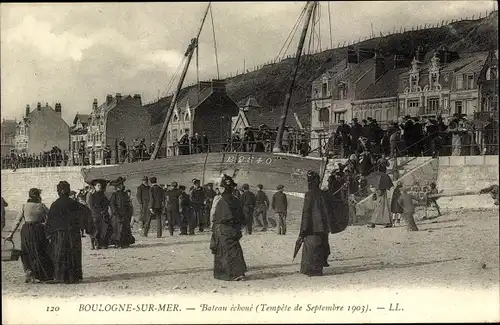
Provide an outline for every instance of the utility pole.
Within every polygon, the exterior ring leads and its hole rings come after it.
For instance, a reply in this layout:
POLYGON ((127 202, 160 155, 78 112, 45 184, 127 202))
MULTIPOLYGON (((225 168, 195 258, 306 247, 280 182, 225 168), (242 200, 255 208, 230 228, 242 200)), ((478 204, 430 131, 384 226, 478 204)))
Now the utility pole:
POLYGON ((306 4, 309 6, 303 28, 296 54, 295 63, 292 72, 290 76, 290 83, 288 91, 286 94, 285 99, 283 110, 276 140, 272 151, 277 153, 281 152, 281 146, 283 134, 290 104, 291 98, 291 94, 293 90, 303 48, 308 29, 312 14, 318 4, 317 1, 310 1, 306 4))

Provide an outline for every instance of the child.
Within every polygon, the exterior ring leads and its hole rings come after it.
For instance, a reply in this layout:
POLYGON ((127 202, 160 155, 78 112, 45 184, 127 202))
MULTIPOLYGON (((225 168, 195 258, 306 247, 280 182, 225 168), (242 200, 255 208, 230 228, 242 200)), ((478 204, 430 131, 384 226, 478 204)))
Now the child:
MULTIPOLYGON (((438 216, 439 218, 441 215, 440 208, 437 202, 437 199, 435 198, 427 198, 426 207, 426 216, 422 219, 428 219, 427 214, 427 208, 429 207, 433 207, 437 210, 438 216)), ((430 190, 427 190, 425 191, 427 195, 429 195, 438 194, 439 192, 437 188, 435 183, 434 182, 430 184, 430 190)))

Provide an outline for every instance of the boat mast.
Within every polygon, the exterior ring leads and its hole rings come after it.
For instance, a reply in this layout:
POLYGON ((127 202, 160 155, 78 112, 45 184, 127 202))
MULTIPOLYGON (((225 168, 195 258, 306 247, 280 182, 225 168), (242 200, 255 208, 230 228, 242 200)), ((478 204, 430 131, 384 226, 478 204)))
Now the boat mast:
POLYGON ((283 134, 288 113, 291 99, 291 95, 293 90, 300 60, 302 53, 305 40, 310 22, 312 14, 316 7, 318 3, 317 1, 308 1, 307 6, 309 6, 303 28, 300 40, 298 46, 296 54, 295 59, 293 70, 290 76, 290 85, 285 97, 284 106, 278 131, 275 143, 272 151, 277 153, 281 152, 281 146, 283 134))
POLYGON ((164 139, 171 117, 172 117, 174 108, 188 70, 191 61, 196 49, 198 46, 198 40, 211 5, 210 1, 204 14, 201 24, 196 37, 191 40, 191 42, 186 51, 185 56, 187 60, 182 72, 176 91, 173 96, 170 106, 167 112, 167 116, 163 124, 158 140, 155 145, 155 148, 151 156, 150 160, 155 160, 160 149, 164 139))

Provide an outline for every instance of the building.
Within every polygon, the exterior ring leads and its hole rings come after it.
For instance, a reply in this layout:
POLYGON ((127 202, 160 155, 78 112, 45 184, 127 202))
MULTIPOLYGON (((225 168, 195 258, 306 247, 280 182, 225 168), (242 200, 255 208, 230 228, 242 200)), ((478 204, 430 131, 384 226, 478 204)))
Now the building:
POLYGON ((70 143, 71 157, 74 164, 83 164, 83 160, 86 156, 88 126, 90 121, 90 115, 77 113, 73 120, 73 124, 70 128, 70 143))
POLYGON ((0 131, 1 137, 1 155, 4 156, 10 153, 11 149, 15 149, 15 141, 17 121, 13 120, 3 119, 2 122, 0 131))
POLYGON ((497 121, 498 121, 498 72, 498 50, 490 53, 481 73, 478 81, 480 101, 480 111, 477 115, 477 119, 486 120, 492 118, 497 121))
MULTIPOLYGON (((272 130, 278 128, 281 121, 281 110, 268 109, 261 106, 254 97, 248 97, 247 99, 243 100, 238 103, 239 111, 237 115, 232 117, 232 133, 240 132, 238 133, 243 136, 244 129, 248 127, 254 129, 256 129, 264 125, 268 127, 272 130)), ((295 130, 303 130, 303 125, 296 113, 287 114, 287 118, 285 124, 295 130)))
MULTIPOLYGON (((162 146, 166 148, 167 155, 175 155, 177 143, 183 135, 187 133, 191 137, 197 133, 201 136, 204 132, 209 140, 212 150, 217 150, 216 147, 222 145, 231 134, 231 123, 232 117, 237 115, 239 110, 238 106, 227 93, 225 80, 214 80, 207 82, 200 82, 196 85, 184 88, 179 94, 177 102, 174 107, 173 113, 167 129, 166 138, 163 142, 162 146)), ((152 103, 151 108, 158 106, 156 109, 161 117, 156 119, 157 123, 151 127, 152 142, 156 142, 158 136, 167 111, 170 104, 170 100, 159 100, 160 106, 152 103)))
POLYGON ((18 152, 24 152, 30 154, 39 154, 44 151, 50 151, 53 147, 57 147, 63 151, 69 151, 69 125, 61 118, 62 108, 61 103, 56 103, 54 109, 47 104, 42 107, 40 101, 34 110, 31 110, 29 105, 26 106, 25 117, 18 123, 16 128, 15 145, 18 152))
POLYGON ((124 96, 117 92, 114 98, 111 94, 107 94, 105 102, 99 105, 97 99, 94 99, 87 133, 87 150, 91 164, 99 164, 103 163, 103 154, 106 147, 110 148, 112 155, 112 162, 116 161, 116 148, 122 138, 128 146, 133 144, 134 139, 142 139, 148 137, 151 124, 151 117, 149 113, 142 105, 140 94, 124 96))
POLYGON ((319 78, 312 83, 311 108, 311 148, 314 150, 323 145, 325 141, 341 120, 348 121, 353 118, 352 106, 351 103, 357 99, 360 94, 370 86, 387 70, 386 65, 386 59, 381 57, 377 57, 374 49, 348 49, 346 59, 342 60, 332 69, 326 72, 319 78))
POLYGON ((388 70, 376 79, 374 83, 361 93, 355 101, 351 102, 353 114, 353 118, 357 118, 360 122, 370 117, 375 118, 380 125, 385 125, 397 119, 399 115, 398 104, 398 81, 399 75, 408 71, 406 64, 406 59, 400 55, 393 55, 393 63, 389 70, 388 70))
POLYGON ((435 52, 430 61, 426 63, 417 55, 412 61, 410 70, 399 76, 398 96, 400 116, 412 115, 410 116, 432 117, 437 115, 450 116, 456 113, 471 117, 480 110, 479 101, 479 92, 478 83, 481 83, 480 77, 489 56, 489 52, 465 53, 461 55, 444 48, 435 52))

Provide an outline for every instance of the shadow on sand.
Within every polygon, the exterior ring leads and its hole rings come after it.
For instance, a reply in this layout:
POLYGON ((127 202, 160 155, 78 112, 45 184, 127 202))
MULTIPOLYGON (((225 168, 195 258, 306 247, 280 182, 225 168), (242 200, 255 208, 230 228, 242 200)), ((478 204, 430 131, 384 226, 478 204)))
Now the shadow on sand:
MULTIPOLYGON (((396 264, 388 264, 374 263, 362 265, 346 266, 334 266, 330 268, 326 268, 324 275, 327 276, 363 272, 377 270, 407 268, 433 264, 444 263, 459 260, 462 258, 455 258, 449 259, 432 261, 396 264)), ((211 268, 194 268, 174 270, 158 270, 149 272, 137 273, 126 273, 84 278, 83 283, 95 283, 128 280, 180 274, 186 275, 195 273, 210 272, 214 269, 211 268)), ((253 267, 249 269, 248 280, 262 280, 291 275, 298 273, 300 262, 298 261, 295 263, 268 265, 253 267), (288 267, 291 266, 297 266, 297 269, 289 272, 281 271, 274 271, 252 274, 253 271, 268 270, 278 268, 288 267)))
POLYGON ((205 239, 205 240, 188 241, 168 242, 162 242, 145 244, 145 243, 138 244, 134 244, 131 248, 142 248, 161 247, 165 247, 179 245, 193 244, 206 243, 210 243, 210 240, 205 239))

